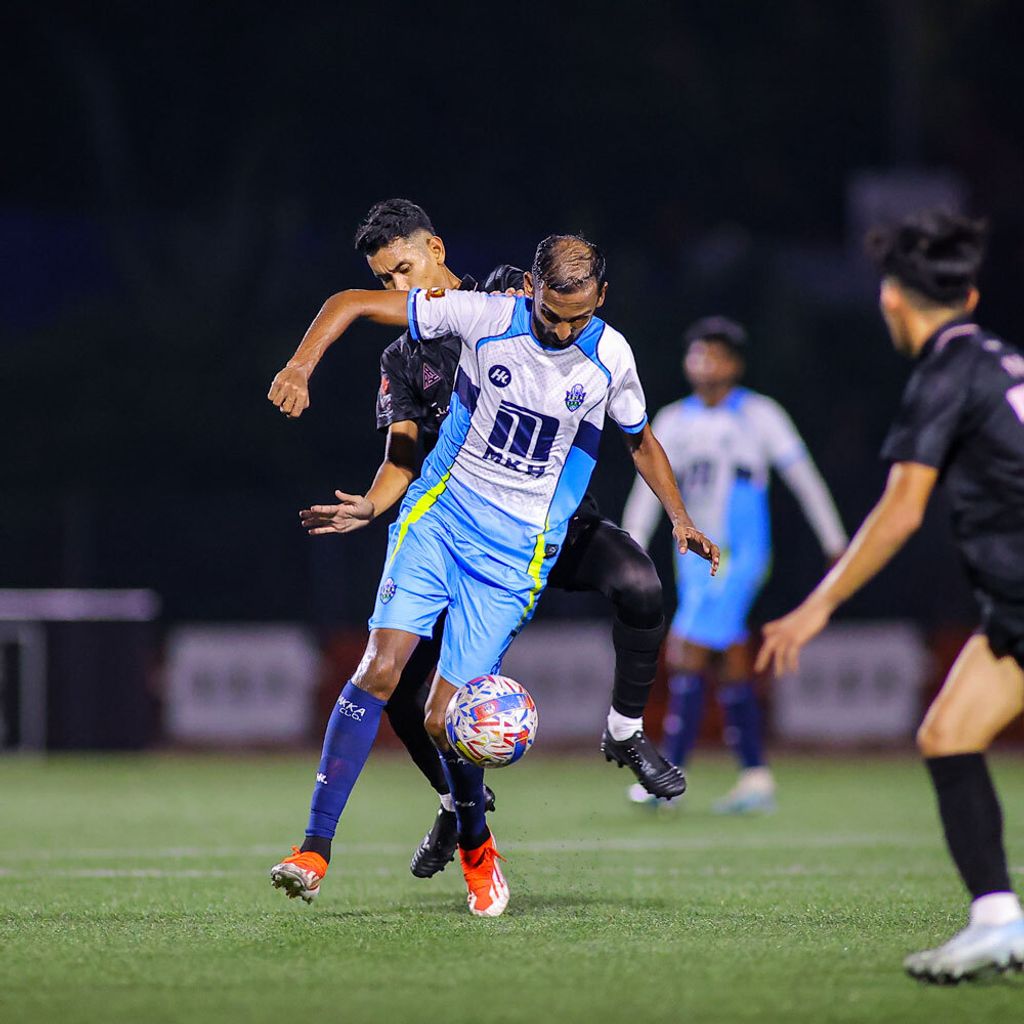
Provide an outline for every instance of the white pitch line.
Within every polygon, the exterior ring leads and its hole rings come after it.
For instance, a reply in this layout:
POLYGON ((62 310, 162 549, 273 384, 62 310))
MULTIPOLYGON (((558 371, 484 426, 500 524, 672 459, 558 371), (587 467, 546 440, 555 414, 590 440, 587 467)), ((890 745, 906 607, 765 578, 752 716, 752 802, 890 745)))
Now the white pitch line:
MULTIPOLYGON (((679 836, 675 837, 620 837, 613 839, 557 839, 502 843, 502 848, 512 853, 535 854, 617 853, 674 852, 717 850, 797 850, 883 847, 912 848, 939 847, 940 837, 920 834, 850 835, 827 835, 796 837, 723 836, 719 837, 679 836)), ((188 846, 145 848, 97 848, 13 851, 0 851, 0 861, 23 860, 68 861, 102 859, 146 859, 167 860, 256 856, 276 857, 286 852, 286 845, 257 844, 246 846, 188 846)), ((408 853, 413 843, 339 843, 334 844, 334 856, 395 856, 408 853)))

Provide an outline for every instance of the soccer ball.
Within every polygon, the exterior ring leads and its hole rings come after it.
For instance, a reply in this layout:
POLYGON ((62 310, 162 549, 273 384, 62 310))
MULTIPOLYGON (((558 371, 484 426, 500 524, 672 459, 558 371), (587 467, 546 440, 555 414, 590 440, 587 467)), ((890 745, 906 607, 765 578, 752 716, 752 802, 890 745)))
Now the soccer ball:
POLYGON ((536 705, 527 690, 514 680, 499 675, 486 675, 473 680, 461 688, 453 695, 446 711, 445 725, 448 742, 464 759, 480 767, 491 768, 508 766, 519 760, 533 744, 536 735, 538 720, 536 705))

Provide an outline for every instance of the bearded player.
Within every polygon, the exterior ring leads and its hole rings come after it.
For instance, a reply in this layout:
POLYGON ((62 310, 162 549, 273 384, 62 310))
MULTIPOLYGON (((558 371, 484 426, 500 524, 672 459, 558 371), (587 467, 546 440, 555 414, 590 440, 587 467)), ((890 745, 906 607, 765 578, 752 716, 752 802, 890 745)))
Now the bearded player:
MULTIPOLYGON (((472 914, 497 917, 506 908, 510 894, 484 813, 483 770, 461 760, 447 747, 443 713, 456 689, 475 677, 497 671, 510 642, 531 618, 592 472, 606 412, 620 426, 639 472, 666 504, 680 550, 690 548, 717 567, 719 551, 690 521, 665 455, 650 429, 632 354, 624 338, 595 315, 606 295, 605 260, 598 248, 576 236, 551 236, 538 246, 524 299, 440 289, 405 292, 342 292, 326 302, 290 363, 305 381, 327 347, 361 317, 408 328, 413 343, 456 334, 462 347, 449 414, 442 423, 437 444, 404 499, 390 538, 366 651, 329 720, 303 848, 271 869, 272 884, 308 901, 318 893, 339 818, 372 746, 383 709, 419 641, 431 636, 440 615, 446 611, 438 667, 426 705, 426 727, 438 747, 455 806, 460 854, 472 914)), ((293 413, 299 397, 279 373, 269 395, 287 413, 293 413)))
POLYGON ((835 567, 794 612, 766 626, 757 668, 773 667, 777 673, 794 670, 802 647, 825 627, 835 609, 878 573, 919 527, 935 485, 942 482, 949 500, 956 543, 979 603, 981 626, 960 652, 918 731, 917 741, 932 780, 949 851, 972 900, 968 926, 942 946, 909 956, 903 964, 912 976, 941 983, 1024 964, 1024 915, 1010 881, 1003 841, 1002 812, 984 756, 992 741, 1024 709, 1024 354, 974 322, 979 295, 975 283, 984 250, 984 225, 935 210, 870 234, 867 245, 882 275, 880 307, 895 348, 915 361, 902 403, 881 454, 892 464, 884 493, 835 567))
MULTIPOLYGON (((570 521, 565 542, 548 578, 548 585, 570 591, 596 591, 605 595, 614 607, 613 639, 615 662, 611 702, 602 747, 608 760, 628 765, 639 779, 637 786, 654 799, 677 797, 685 788, 685 780, 646 737, 642 717, 655 677, 659 647, 664 633, 662 586, 652 560, 617 525, 602 517, 589 493, 570 521)), ((381 383, 377 398, 377 428, 387 432, 385 456, 369 490, 363 495, 338 494, 338 505, 318 505, 300 514, 311 535, 353 532, 379 517, 399 502, 419 472, 421 450, 432 451, 450 403, 462 346, 456 335, 414 342, 407 332, 386 348, 381 359, 381 383)), ((387 289, 436 288, 476 291, 479 285, 469 276, 458 277, 447 267, 445 247, 424 210, 410 201, 396 198, 374 204, 357 230, 354 243, 378 281, 387 289)), ((432 637, 420 642, 385 708, 392 726, 441 801, 433 824, 414 853, 409 869, 418 877, 431 877, 453 860, 458 845, 454 804, 433 743, 424 726, 425 698, 438 659, 441 631, 439 626, 432 637)), ((482 287, 487 292, 523 289, 524 273, 512 266, 496 267, 482 287)), ((493 809, 493 795, 487 790, 488 807, 493 809)))

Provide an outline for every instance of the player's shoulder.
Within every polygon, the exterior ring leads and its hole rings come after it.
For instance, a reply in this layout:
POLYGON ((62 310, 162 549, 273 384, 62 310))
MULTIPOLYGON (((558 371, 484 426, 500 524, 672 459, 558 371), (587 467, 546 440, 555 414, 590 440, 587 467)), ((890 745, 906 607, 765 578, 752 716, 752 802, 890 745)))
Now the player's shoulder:
POLYGON ((464 325, 472 327, 472 333, 478 339, 497 336, 510 332, 529 330, 516 322, 521 319, 528 324, 528 317, 516 316, 521 302, 516 296, 493 295, 480 291, 441 289, 432 289, 423 293, 421 301, 428 303, 448 302, 464 325))
POLYGON ((618 378, 624 373, 635 367, 635 356, 625 336, 615 328, 598 317, 594 317, 579 340, 580 347, 589 354, 593 353, 591 357, 604 368, 612 379, 618 378))
POLYGON ((406 331, 387 346, 382 352, 380 362, 382 372, 394 372, 407 367, 414 358, 415 349, 408 331, 406 331))
POLYGON ((788 414, 782 405, 775 399, 763 393, 744 387, 736 387, 728 398, 735 410, 745 416, 766 420, 788 420, 788 414))
POLYGON ((696 395, 691 394, 671 402, 658 409, 652 420, 652 427, 656 432, 684 424, 695 415, 699 414, 702 405, 696 395))

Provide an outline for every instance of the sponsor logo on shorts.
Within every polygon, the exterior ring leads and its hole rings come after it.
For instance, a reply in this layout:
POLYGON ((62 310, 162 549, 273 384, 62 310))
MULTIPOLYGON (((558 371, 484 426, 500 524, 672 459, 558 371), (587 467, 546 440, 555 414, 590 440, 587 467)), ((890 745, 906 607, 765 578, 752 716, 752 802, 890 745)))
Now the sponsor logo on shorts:
POLYGON ((316 784, 327 784, 327 775, 321 772, 317 772, 316 777, 316 784))
POLYGON ((496 364, 489 370, 488 377, 491 383, 500 388, 505 388, 512 382, 512 375, 509 369, 505 366, 500 364, 496 364))
POLYGON ((339 713, 354 720, 359 721, 363 720, 366 711, 365 707, 360 706, 348 700, 343 697, 339 697, 337 704, 339 713))
POLYGON ((586 392, 582 384, 576 383, 566 392, 565 399, 565 405, 570 412, 575 412, 581 407, 586 397, 586 392))
POLYGON ((393 578, 389 577, 383 582, 380 591, 380 600, 385 604, 389 603, 396 594, 397 587, 393 578))

